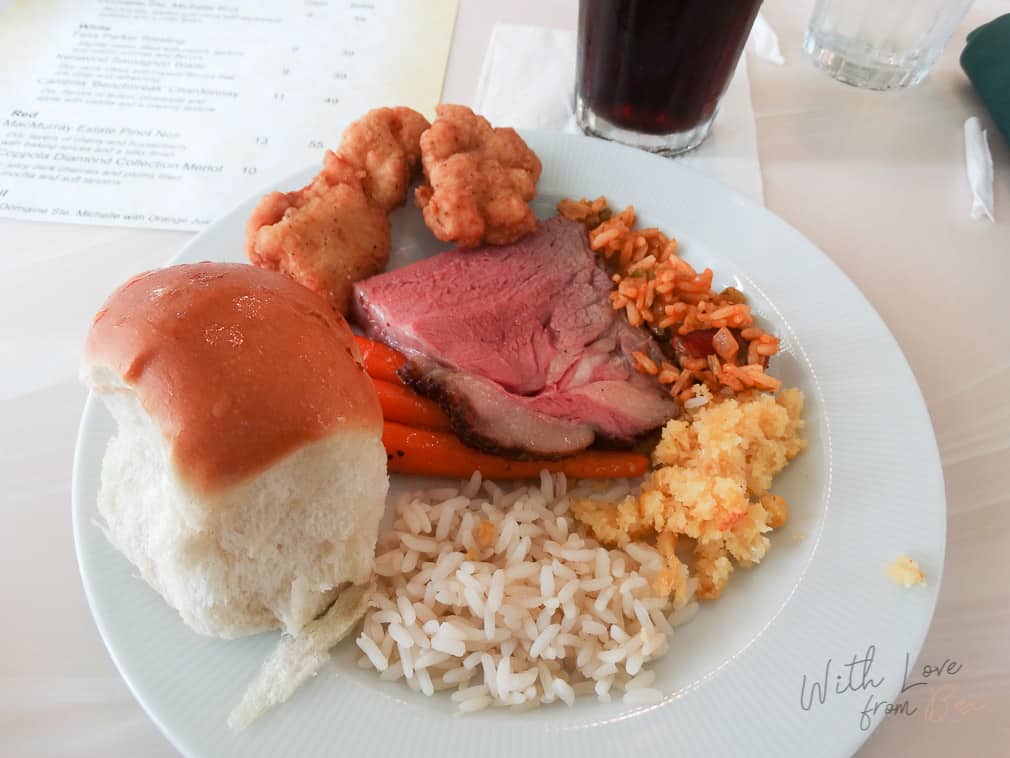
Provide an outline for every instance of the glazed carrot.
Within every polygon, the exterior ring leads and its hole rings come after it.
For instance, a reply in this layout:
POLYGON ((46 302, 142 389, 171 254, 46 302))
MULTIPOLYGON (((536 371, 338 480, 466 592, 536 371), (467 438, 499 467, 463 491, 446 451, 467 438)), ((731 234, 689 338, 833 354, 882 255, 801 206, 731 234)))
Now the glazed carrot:
POLYGON ((437 404, 415 393, 402 384, 373 378, 373 382, 378 395, 383 414, 384 420, 397 422, 414 427, 421 427, 438 430, 449 430, 450 420, 437 404))
POLYGON ((635 453, 600 451, 587 451, 559 460, 513 460, 480 452, 466 446, 454 434, 413 428, 395 422, 385 421, 383 433, 383 443, 386 449, 389 471, 399 473, 464 478, 479 470, 483 476, 494 479, 523 479, 536 478, 542 468, 554 472, 563 472, 570 477, 580 479, 603 479, 639 476, 648 472, 650 463, 647 456, 635 453))
POLYGON ((401 382, 396 372, 408 361, 401 353, 379 342, 355 335, 355 340, 362 357, 366 372, 374 379, 395 382, 401 382))

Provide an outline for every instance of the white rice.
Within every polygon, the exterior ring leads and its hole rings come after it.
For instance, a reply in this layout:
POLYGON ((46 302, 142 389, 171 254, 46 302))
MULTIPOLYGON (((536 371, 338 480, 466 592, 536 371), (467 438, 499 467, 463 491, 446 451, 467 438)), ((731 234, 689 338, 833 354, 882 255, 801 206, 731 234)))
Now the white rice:
MULTIPOLYGON (((698 607, 693 600, 675 609, 669 599, 653 594, 651 581, 663 567, 663 557, 651 546, 633 543, 622 550, 602 547, 568 514, 571 497, 599 496, 598 485, 573 486, 562 476, 543 473, 536 485, 506 489, 475 474, 458 488, 431 489, 398 499, 394 527, 380 538, 376 567, 378 582, 357 641, 361 654, 360 665, 377 670, 383 680, 403 679, 410 688, 429 696, 441 690, 454 689, 451 698, 462 714, 500 705, 519 710, 558 701, 571 705, 577 696, 593 693, 603 703, 619 697, 625 705, 646 705, 662 701, 663 693, 653 687, 656 675, 647 665, 668 651, 674 627, 691 619, 698 607)), ((630 491, 627 482, 616 482, 604 494, 618 500, 630 491)))
POLYGON ((683 406, 687 409, 694 409, 706 405, 709 401, 709 397, 697 396, 684 401, 683 406))

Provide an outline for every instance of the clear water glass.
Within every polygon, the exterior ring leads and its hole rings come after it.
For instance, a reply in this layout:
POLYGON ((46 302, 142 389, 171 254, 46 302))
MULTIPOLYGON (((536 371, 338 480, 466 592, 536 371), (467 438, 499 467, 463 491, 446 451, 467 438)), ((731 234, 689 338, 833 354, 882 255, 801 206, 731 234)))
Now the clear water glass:
POLYGON ((942 52, 974 0, 817 0, 805 39, 804 48, 816 65, 836 79, 854 86, 877 90, 897 89, 914 85, 923 80, 942 52))

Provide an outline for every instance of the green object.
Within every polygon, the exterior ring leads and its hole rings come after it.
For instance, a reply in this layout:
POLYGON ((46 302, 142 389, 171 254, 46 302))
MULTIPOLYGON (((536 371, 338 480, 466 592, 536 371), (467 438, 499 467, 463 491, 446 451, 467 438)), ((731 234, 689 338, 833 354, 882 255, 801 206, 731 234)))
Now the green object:
POLYGON ((968 33, 966 46, 960 57, 960 63, 1006 140, 1010 144, 1010 14, 1004 14, 968 33))

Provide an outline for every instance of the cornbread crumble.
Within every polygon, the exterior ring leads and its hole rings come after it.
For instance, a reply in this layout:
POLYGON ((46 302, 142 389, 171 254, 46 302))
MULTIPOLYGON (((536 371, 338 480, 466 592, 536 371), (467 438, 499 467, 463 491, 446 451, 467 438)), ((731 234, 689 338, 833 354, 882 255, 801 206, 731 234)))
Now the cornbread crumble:
POLYGON ((697 598, 717 599, 736 566, 751 567, 764 557, 770 545, 766 533, 786 523, 789 509, 785 499, 769 492, 774 477, 804 448, 802 411, 804 398, 799 389, 787 389, 777 396, 751 391, 717 401, 704 385, 698 385, 694 394, 705 403, 687 408, 684 416, 667 422, 653 456, 657 467, 643 484, 639 496, 629 495, 616 504, 585 497, 573 502, 573 512, 602 543, 622 546, 633 540, 653 541, 667 562, 667 569, 654 579, 655 591, 686 598, 691 575, 698 580, 697 598))

